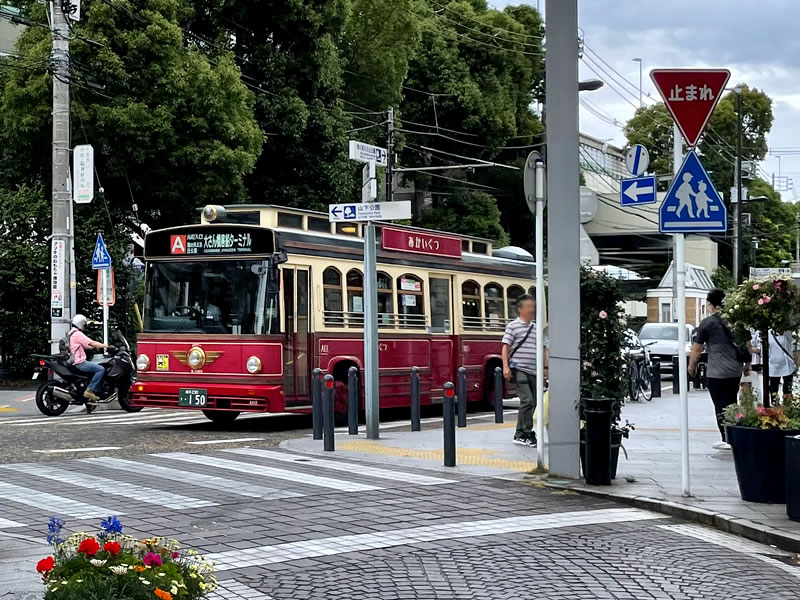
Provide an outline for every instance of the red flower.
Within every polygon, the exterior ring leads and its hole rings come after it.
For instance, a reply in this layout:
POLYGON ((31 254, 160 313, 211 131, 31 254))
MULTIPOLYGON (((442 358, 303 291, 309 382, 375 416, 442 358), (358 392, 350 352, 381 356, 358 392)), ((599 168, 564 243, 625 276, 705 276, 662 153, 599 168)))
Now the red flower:
POLYGON ((99 551, 100 547, 98 542, 93 538, 87 538, 81 542, 78 548, 78 552, 86 554, 88 556, 93 556, 99 551))
POLYGON ((173 559, 177 559, 180 555, 179 552, 175 551, 172 552, 172 557, 173 559))
POLYGON ((50 571, 54 568, 54 558, 51 556, 38 561, 36 568, 37 572, 44 574, 50 571))
POLYGON ((115 541, 109 541, 104 544, 103 550, 114 556, 118 555, 120 551, 120 544, 115 541))

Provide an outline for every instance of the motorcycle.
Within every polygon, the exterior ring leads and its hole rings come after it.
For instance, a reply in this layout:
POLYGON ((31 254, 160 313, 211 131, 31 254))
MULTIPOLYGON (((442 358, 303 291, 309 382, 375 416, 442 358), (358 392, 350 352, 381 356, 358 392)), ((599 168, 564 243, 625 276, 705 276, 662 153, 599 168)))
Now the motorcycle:
POLYGON ((94 405, 107 404, 117 400, 124 411, 131 412, 139 412, 143 408, 131 406, 129 392, 135 370, 135 366, 131 357, 129 343, 117 331, 116 335, 122 346, 109 346, 108 355, 100 353, 94 354, 89 360, 100 364, 105 370, 101 389, 96 393, 100 398, 99 402, 87 404, 87 400, 83 395, 91 378, 91 374, 86 373, 67 363, 67 357, 59 355, 32 355, 40 361, 35 377, 50 372, 58 376, 42 383, 36 394, 36 404, 40 412, 48 416, 58 416, 65 412, 70 405, 86 405, 89 413, 94 405))

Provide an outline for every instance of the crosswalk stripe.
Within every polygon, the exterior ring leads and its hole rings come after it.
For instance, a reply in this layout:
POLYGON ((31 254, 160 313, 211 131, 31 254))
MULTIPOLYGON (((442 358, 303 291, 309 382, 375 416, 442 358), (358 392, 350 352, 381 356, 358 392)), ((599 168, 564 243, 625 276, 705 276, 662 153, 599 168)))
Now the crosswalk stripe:
POLYGON ((668 516, 634 508, 619 508, 530 515, 462 522, 389 530, 373 533, 356 534, 308 540, 206 554, 205 559, 216 562, 215 569, 219 571, 287 562, 295 560, 401 546, 443 540, 459 539, 491 535, 504 535, 512 533, 601 524, 663 519, 668 516))
POLYGON ((24 527, 25 525, 17 522, 0 517, 0 529, 7 528, 13 528, 24 527))
POLYGON ((3 499, 37 508, 50 513, 63 514, 74 518, 85 519, 106 517, 113 514, 120 515, 125 514, 118 510, 112 510, 29 488, 6 483, 0 481, 0 499, 3 499))
POLYGON ((353 474, 422 485, 435 485, 455 483, 454 480, 428 476, 394 470, 390 470, 372 467, 349 462, 341 462, 273 451, 257 448, 234 448, 222 450, 223 452, 257 457, 271 460, 305 465, 333 470, 349 472, 353 474))
POLYGON ((304 496, 303 494, 256 485, 248 483, 205 474, 170 468, 150 463, 143 463, 108 457, 80 459, 81 461, 112 469, 188 483, 197 486, 225 492, 231 494, 263 499, 278 499, 304 496))
POLYGON ((321 476, 275 468, 248 462, 241 462, 205 455, 176 452, 151 455, 158 457, 226 469, 251 475, 257 475, 271 478, 280 479, 348 492, 377 490, 382 488, 370 485, 345 481, 321 476))
POLYGON ((82 473, 70 471, 61 467, 51 467, 35 464, 12 464, 10 465, 0 465, 0 468, 7 469, 33 476, 52 480, 79 487, 96 490, 111 495, 126 497, 143 503, 159 505, 174 509, 192 508, 216 506, 214 502, 206 501, 147 487, 82 473))
POLYGON ((22 420, 6 423, 16 427, 30 427, 42 425, 69 425, 73 426, 80 425, 125 425, 148 422, 169 424, 174 422, 185 421, 208 422, 204 416, 190 414, 168 415, 156 415, 152 414, 145 416, 129 413, 104 416, 85 415, 72 417, 39 418, 28 420, 22 420))

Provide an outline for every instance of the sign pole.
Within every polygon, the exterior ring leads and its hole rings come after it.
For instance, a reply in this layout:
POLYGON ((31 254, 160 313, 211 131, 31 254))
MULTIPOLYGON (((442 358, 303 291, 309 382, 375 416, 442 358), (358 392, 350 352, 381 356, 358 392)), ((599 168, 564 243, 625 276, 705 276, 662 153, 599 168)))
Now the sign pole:
POLYGON ((108 330, 109 308, 107 291, 108 293, 108 277, 109 269, 102 269, 102 290, 103 312, 103 343, 108 345, 108 330))
MULTIPOLYGON (((689 425, 688 420, 689 412, 688 403, 686 342, 685 268, 684 233, 676 233, 674 239, 675 243, 674 270, 676 295, 675 304, 678 321, 678 373, 674 376, 678 377, 680 405, 681 459, 681 479, 682 495, 686 497, 691 496, 690 485, 689 460, 689 425)), ((683 160, 682 151, 682 139, 678 124, 673 124, 673 157, 674 171, 676 175, 683 160)))
MULTIPOLYGON (((536 314, 535 318, 536 352, 536 435, 538 443, 537 454, 537 471, 544 471, 545 467, 544 412, 544 366, 545 362, 544 337, 545 293, 544 266, 544 206, 545 202, 544 181, 545 175, 544 162, 539 158, 535 163, 536 180, 535 187, 535 231, 536 289, 536 314)), ((495 402, 502 402, 502 398, 496 398, 495 402)))
POLYGON ((379 371, 377 294, 376 249, 376 238, 375 225, 369 222, 365 225, 364 246, 364 364, 364 386, 367 439, 374 440, 379 439, 379 371))

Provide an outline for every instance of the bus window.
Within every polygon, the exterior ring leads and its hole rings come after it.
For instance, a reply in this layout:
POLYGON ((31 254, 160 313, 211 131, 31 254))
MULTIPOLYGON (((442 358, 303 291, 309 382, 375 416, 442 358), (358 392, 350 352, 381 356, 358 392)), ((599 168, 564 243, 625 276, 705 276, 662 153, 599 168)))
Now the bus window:
POLYGON ((465 329, 481 329, 481 298, 480 287, 475 281, 465 281, 462 285, 462 308, 463 324, 465 329))
POLYGON ((412 275, 407 274, 399 277, 397 281, 398 287, 399 304, 398 309, 400 326, 406 328, 424 328, 426 324, 424 309, 424 304, 423 285, 421 279, 412 275))
POLYGON ((377 291, 378 313, 378 319, 379 327, 394 327, 394 316, 392 282, 392 278, 387 274, 383 272, 377 272, 377 291))
POLYGON ((484 302, 486 319, 485 325, 487 329, 495 329, 504 328, 505 324, 505 305, 503 291, 503 287, 495 283, 490 283, 484 286, 484 294, 485 298, 484 302))
POLYGON ((363 327, 364 322, 363 311, 363 277, 361 272, 357 269, 353 269, 348 272, 346 277, 348 310, 347 320, 350 327, 363 327))
POLYGON ((344 320, 342 300, 342 282, 341 273, 333 267, 328 267, 323 273, 323 292, 324 314, 324 321, 325 325, 334 326, 340 326, 344 324, 344 320))
POLYGON ((516 318, 516 301, 518 297, 524 294, 524 290, 521 286, 513 285, 509 286, 507 290, 508 310, 507 316, 510 321, 516 318))

